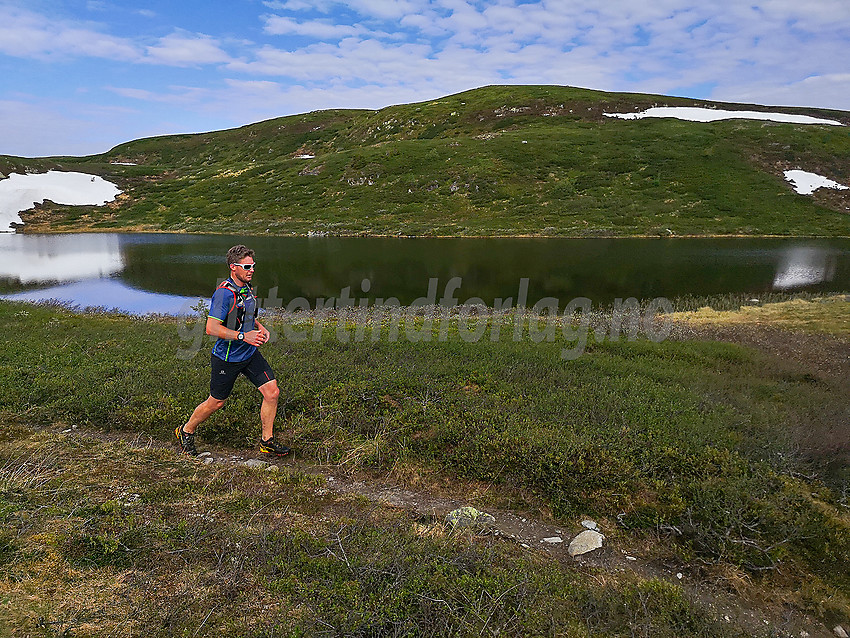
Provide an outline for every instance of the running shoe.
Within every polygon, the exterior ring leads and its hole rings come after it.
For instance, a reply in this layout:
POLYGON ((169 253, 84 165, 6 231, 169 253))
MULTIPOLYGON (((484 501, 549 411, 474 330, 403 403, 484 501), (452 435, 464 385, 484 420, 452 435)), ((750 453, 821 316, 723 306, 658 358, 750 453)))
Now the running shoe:
POLYGON ((272 437, 268 440, 262 440, 261 438, 259 450, 263 453, 281 456, 289 454, 292 450, 288 447, 281 444, 272 437))
POLYGON ((195 433, 187 433, 183 431, 182 426, 178 426, 175 430, 175 434, 181 448, 184 453, 194 457, 198 456, 198 452, 195 443, 195 433))

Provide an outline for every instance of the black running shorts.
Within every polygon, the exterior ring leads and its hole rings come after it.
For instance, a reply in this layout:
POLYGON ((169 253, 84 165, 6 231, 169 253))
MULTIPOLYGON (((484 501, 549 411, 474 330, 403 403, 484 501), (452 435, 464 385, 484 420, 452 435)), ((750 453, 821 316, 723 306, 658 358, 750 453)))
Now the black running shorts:
POLYGON ((256 351, 252 357, 247 360, 239 362, 226 362, 215 355, 211 355, 211 368, 210 395, 215 399, 224 400, 230 395, 236 379, 240 373, 245 375, 257 388, 275 379, 274 372, 259 351, 256 351))

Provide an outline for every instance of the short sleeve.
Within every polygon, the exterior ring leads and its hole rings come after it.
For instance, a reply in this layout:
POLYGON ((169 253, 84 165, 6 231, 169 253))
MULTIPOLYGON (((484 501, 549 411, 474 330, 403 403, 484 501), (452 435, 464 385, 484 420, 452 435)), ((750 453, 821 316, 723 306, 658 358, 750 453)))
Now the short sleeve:
POLYGON ((224 323, 226 319, 235 298, 234 293, 226 288, 217 288, 211 299, 209 317, 216 319, 224 323))

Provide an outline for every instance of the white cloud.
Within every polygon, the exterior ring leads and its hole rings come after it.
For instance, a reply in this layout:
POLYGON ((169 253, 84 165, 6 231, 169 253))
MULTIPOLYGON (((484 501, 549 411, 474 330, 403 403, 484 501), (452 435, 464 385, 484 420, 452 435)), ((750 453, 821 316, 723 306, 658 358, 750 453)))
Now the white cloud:
POLYGON ((328 13, 335 2, 332 0, 269 0, 261 3, 266 7, 276 11, 280 10, 285 11, 303 11, 314 10, 323 13, 328 13))
POLYGON ((315 20, 300 22, 292 18, 279 16, 266 16, 265 21, 265 32, 271 35, 292 35, 305 36, 322 40, 329 39, 333 40, 353 36, 365 32, 361 27, 345 25, 337 25, 327 21, 321 21, 315 20))
POLYGON ((5 5, 0 7, 0 53, 15 57, 46 59, 54 57, 81 56, 104 57, 121 60, 131 60, 139 56, 139 49, 128 40, 104 34, 85 25, 51 20, 44 16, 5 5))
POLYGON ((172 66, 187 66, 230 62, 231 57, 223 50, 218 40, 207 35, 176 31, 170 35, 160 38, 155 45, 144 46, 130 38, 123 38, 104 33, 88 23, 63 20, 52 20, 46 16, 8 6, 0 5, 0 53, 15 57, 48 60, 56 58, 63 60, 82 57, 88 57, 138 63, 142 62, 172 66))
POLYGON ((160 39, 158 45, 147 47, 145 61, 160 64, 176 66, 188 66, 229 62, 231 58, 220 46, 218 41, 211 37, 203 34, 188 34, 177 32, 160 39))

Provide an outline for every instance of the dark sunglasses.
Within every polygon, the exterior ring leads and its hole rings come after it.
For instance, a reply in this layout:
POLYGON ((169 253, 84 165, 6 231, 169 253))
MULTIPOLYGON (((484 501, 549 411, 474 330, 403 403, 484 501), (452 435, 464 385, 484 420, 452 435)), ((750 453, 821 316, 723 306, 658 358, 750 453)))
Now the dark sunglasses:
POLYGON ((245 270, 249 271, 254 269, 256 264, 237 264, 239 263, 233 265, 238 266, 239 266, 245 270))

